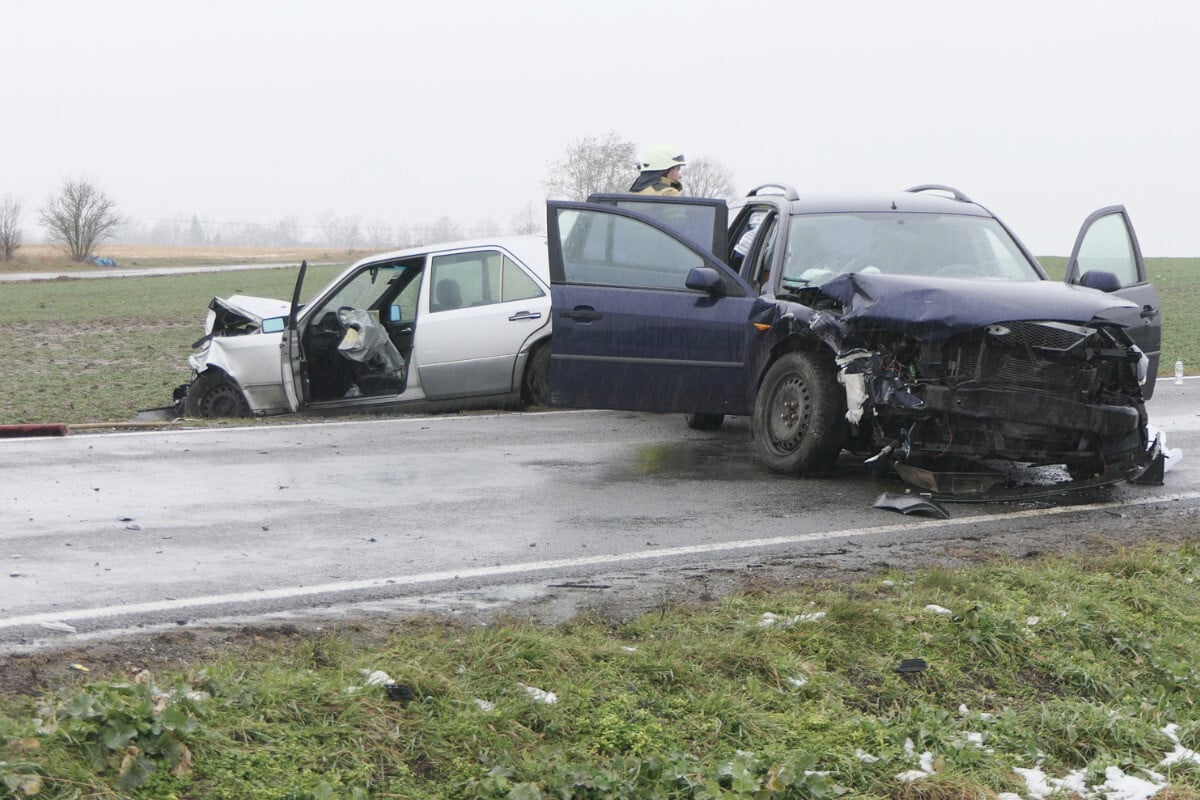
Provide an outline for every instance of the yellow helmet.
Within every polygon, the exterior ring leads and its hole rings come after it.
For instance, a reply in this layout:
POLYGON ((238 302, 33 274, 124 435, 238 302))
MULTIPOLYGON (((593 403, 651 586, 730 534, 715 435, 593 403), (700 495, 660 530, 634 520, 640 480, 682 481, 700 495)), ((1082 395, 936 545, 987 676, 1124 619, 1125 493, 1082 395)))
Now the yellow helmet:
POLYGON ((644 149, 640 166, 640 171, 665 171, 677 166, 684 166, 686 162, 683 154, 676 148, 668 144, 657 144, 644 149))

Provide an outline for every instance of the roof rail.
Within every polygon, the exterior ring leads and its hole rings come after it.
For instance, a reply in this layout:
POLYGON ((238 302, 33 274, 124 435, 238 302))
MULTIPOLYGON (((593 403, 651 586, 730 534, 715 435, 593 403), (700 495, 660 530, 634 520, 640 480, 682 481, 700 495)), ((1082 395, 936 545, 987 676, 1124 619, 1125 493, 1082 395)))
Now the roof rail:
POLYGON ((904 190, 907 192, 916 193, 928 191, 943 191, 951 194, 955 200, 974 204, 974 201, 960 191, 952 187, 939 184, 927 184, 918 186, 904 190))
POLYGON ((789 185, 780 183, 766 183, 751 189, 747 196, 752 197, 760 194, 760 190, 769 189, 774 189, 783 190, 780 192, 761 192, 765 194, 774 194, 781 193, 788 201, 794 201, 799 199, 796 189, 789 185))

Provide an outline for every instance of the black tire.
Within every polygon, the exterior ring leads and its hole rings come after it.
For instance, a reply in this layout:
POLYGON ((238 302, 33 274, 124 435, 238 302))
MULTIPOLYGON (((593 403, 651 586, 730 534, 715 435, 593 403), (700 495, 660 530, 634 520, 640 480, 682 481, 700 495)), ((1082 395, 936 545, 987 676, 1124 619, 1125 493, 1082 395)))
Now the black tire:
POLYGON ((725 418, 725 414, 709 413, 684 413, 685 421, 688 427, 694 430, 707 431, 715 430, 721 427, 725 418))
POLYGON ((838 383, 832 361, 810 352, 791 352, 780 356, 768 369, 757 395, 752 421, 755 450, 771 471, 795 475, 809 474, 829 467, 841 450, 845 434, 845 396, 838 383))
POLYGON ((226 417, 250 417, 250 408, 240 390, 226 377, 220 373, 206 372, 197 377, 188 388, 184 402, 186 416, 211 418, 226 417))
POLYGON ((522 380, 521 394, 523 403, 529 406, 548 406, 550 400, 549 385, 550 347, 548 343, 538 346, 534 352, 529 357, 522 380))

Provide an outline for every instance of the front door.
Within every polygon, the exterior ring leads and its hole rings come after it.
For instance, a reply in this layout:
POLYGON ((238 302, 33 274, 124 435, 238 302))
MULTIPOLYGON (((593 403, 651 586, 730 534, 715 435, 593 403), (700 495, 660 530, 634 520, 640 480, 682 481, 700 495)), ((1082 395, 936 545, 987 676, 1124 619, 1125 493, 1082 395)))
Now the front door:
POLYGON ((1076 240, 1068 266, 1066 280, 1070 283, 1098 287, 1137 304, 1139 308, 1130 312, 1124 321, 1132 338, 1150 360, 1149 373, 1143 391, 1146 400, 1152 396, 1161 353, 1161 311, 1156 289, 1149 281, 1137 238, 1127 212, 1123 206, 1112 206, 1095 211, 1085 221, 1076 240))
POLYGON ((765 318, 774 306, 759 300, 748 284, 711 253, 657 219, 616 206, 552 201, 548 202, 548 231, 554 330, 550 376, 551 404, 570 407, 736 414, 748 414, 746 355, 759 317, 765 318))

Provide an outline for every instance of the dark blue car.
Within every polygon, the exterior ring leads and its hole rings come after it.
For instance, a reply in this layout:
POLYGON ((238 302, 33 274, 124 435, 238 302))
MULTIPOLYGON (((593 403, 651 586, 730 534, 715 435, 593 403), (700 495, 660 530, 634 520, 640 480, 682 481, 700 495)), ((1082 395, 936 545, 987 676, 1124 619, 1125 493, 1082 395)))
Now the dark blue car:
POLYGON ((550 377, 552 405, 685 413, 692 428, 716 428, 727 415, 750 415, 756 451, 771 470, 794 474, 820 473, 844 450, 920 470, 993 458, 1033 464, 1064 464, 1075 478, 1138 475, 1157 456, 1145 412, 1159 361, 1161 324, 1157 294, 1148 278, 1135 234, 1124 207, 1107 207, 1090 216, 1078 235, 1064 282, 1051 281, 1035 258, 994 214, 950 187, 924 186, 880 197, 802 197, 788 186, 766 186, 737 201, 616 195, 593 196, 588 203, 549 201, 548 228, 554 329, 550 377))

